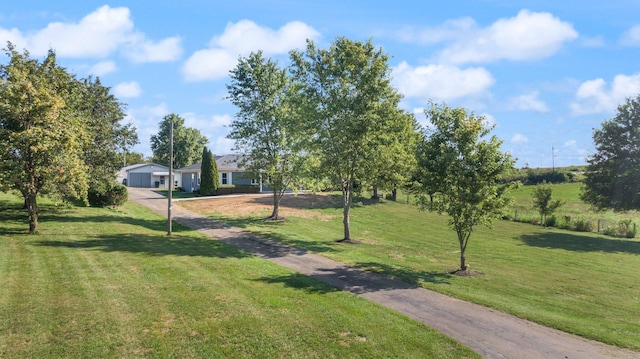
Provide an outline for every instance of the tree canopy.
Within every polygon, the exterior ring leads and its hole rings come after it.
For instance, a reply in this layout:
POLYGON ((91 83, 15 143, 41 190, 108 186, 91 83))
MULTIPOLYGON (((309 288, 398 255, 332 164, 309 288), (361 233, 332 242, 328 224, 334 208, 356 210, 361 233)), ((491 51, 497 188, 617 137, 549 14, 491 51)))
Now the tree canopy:
POLYGON ((553 191, 553 184, 544 182, 543 183, 536 185, 532 193, 533 207, 539 212, 540 216, 540 221, 542 225, 546 227, 547 223, 547 217, 552 215, 562 204, 562 201, 552 199, 553 191))
POLYGON ((124 116, 123 106, 98 79, 79 79, 57 64, 55 52, 50 50, 42 62, 32 58, 26 50, 20 54, 10 42, 5 51, 10 60, 0 67, 0 190, 14 190, 20 192, 24 198, 29 217, 29 231, 34 234, 38 225, 37 196, 48 195, 62 199, 77 198, 86 201, 89 188, 99 192, 112 187, 121 163, 118 154, 137 143, 135 127, 120 124, 124 116))
POLYGON ((493 219, 501 217, 503 208, 509 203, 504 193, 514 184, 504 184, 500 182, 502 175, 513 167, 514 161, 509 154, 500 151, 501 141, 495 136, 488 137, 492 128, 486 125, 484 117, 467 112, 465 108, 453 108, 432 103, 430 108, 425 110, 425 114, 433 126, 423 129, 423 139, 418 147, 418 166, 420 170, 420 204, 422 209, 445 213, 450 217, 449 224, 456 232, 460 248, 460 270, 465 271, 467 267, 465 253, 474 225, 491 225, 493 219))
POLYGON ((381 155, 392 152, 398 140, 404 138, 397 130, 412 130, 412 116, 402 114, 398 107, 401 95, 392 87, 387 55, 370 41, 364 42, 354 41, 341 37, 332 43, 329 49, 319 49, 312 41, 308 41, 305 52, 295 51, 291 53, 293 78, 300 84, 303 97, 304 118, 312 132, 312 151, 318 155, 319 173, 326 175, 334 186, 341 188, 343 199, 344 240, 350 240, 350 211, 356 186, 373 185, 375 177, 380 174, 378 163, 388 164, 396 159, 385 160, 381 155))
POLYGON ((20 192, 24 198, 29 218, 29 233, 35 233, 38 225, 38 214, 37 197, 41 194, 48 194, 63 197, 74 197, 86 200, 88 185, 88 169, 83 157, 83 152, 90 138, 79 111, 69 105, 74 94, 75 79, 57 64, 55 53, 51 50, 42 62, 31 58, 28 52, 18 53, 10 43, 6 52, 9 58, 8 64, 0 66, 0 170, 2 174, 0 186, 4 189, 12 189, 20 192))
POLYGON ((230 72, 231 81, 227 86, 230 100, 239 110, 231 126, 231 131, 227 138, 235 140, 235 149, 244 155, 240 165, 248 169, 254 176, 269 179, 269 184, 273 192, 273 210, 270 219, 279 219, 279 203, 286 189, 296 184, 300 179, 301 170, 309 154, 304 144, 309 141, 302 127, 302 120, 294 100, 296 94, 293 92, 291 80, 284 69, 280 68, 276 62, 263 56, 261 51, 239 59, 238 65, 230 72))
POLYGON ((628 98, 625 103, 619 106, 615 117, 602 123, 602 128, 594 130, 593 137, 595 148, 595 153, 587 159, 588 167, 585 176, 583 191, 581 195, 581 199, 599 209, 610 208, 616 210, 635 210, 640 209, 640 96, 633 98, 628 98))
POLYGON ((160 123, 159 130, 157 134, 151 136, 150 142, 153 155, 153 161, 160 164, 169 166, 169 147, 170 149, 169 137, 171 125, 173 119, 174 133, 173 141, 174 157, 173 168, 179 168, 191 165, 198 162, 201 158, 202 149, 209 141, 199 130, 185 126, 185 119, 174 113, 166 115, 160 123))

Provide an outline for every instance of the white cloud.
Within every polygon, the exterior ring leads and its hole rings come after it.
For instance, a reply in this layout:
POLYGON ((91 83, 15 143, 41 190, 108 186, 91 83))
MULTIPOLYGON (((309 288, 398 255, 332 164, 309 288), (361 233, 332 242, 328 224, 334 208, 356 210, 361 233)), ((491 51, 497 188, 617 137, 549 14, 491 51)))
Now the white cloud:
POLYGON ((54 49, 57 55, 61 57, 78 58, 105 58, 118 51, 122 51, 136 61, 142 62, 175 60, 181 53, 180 42, 179 38, 170 38, 156 42, 147 39, 145 35, 135 30, 129 9, 125 7, 113 8, 105 4, 77 22, 72 23, 54 22, 49 24, 43 29, 23 34, 17 29, 6 30, 0 27, 0 42, 12 41, 18 49, 27 48, 34 56, 44 56, 50 48, 54 49), (164 52, 159 55, 159 51, 164 52))
POLYGON ((231 124, 232 120, 232 116, 227 114, 218 115, 214 115, 210 117, 200 116, 194 113, 185 113, 180 115, 185 119, 185 126, 195 128, 205 133, 218 131, 222 128, 231 124))
POLYGON ((453 66, 437 65, 433 65, 413 67, 404 61, 397 66, 393 68, 393 72, 394 82, 399 91, 407 97, 421 98, 425 101, 429 99, 444 100, 448 100, 471 96, 479 96, 486 92, 495 82, 495 81, 489 72, 483 68, 474 68, 462 69, 453 66))
POLYGON ((170 113, 166 103, 163 102, 155 106, 147 106, 139 108, 129 109, 126 119, 136 127, 140 143, 134 147, 134 151, 140 152, 147 156, 151 156, 150 141, 150 137, 159 131, 159 125, 163 117, 170 113))
MULTIPOLYGON (((463 29, 465 35, 439 53, 438 58, 440 62, 456 64, 490 62, 503 59, 510 60, 526 60, 547 58, 557 52, 564 43, 575 39, 579 36, 571 24, 560 20, 549 13, 533 12, 526 10, 521 10, 515 17, 500 19, 488 27, 471 31, 467 28, 463 29)), ((449 35, 442 38, 452 37, 449 35)))
POLYGON ((179 58, 182 54, 181 39, 178 37, 171 37, 155 43, 155 42, 148 40, 141 40, 138 46, 134 46, 128 53, 128 57, 132 59, 132 61, 140 63, 155 62, 164 62, 173 61, 179 58))
POLYGON ((600 36, 595 36, 597 37, 581 37, 581 45, 585 47, 593 48, 597 47, 601 47, 605 46, 606 43, 604 37, 600 36))
POLYGON ((140 85, 135 81, 126 82, 120 83, 113 88, 114 93, 116 97, 123 98, 135 98, 140 96, 142 92, 140 85))
POLYGON ((182 70, 185 79, 192 82, 214 80, 225 77, 237 62, 239 56, 247 56, 250 52, 262 50, 267 55, 283 54, 293 49, 303 47, 307 39, 315 39, 320 35, 314 28, 301 22, 295 21, 287 23, 278 30, 262 27, 249 20, 243 20, 236 23, 229 23, 222 35, 216 36, 210 41, 209 48, 199 50, 193 53, 185 63, 182 70))
POLYGON ((227 138, 225 136, 221 136, 213 139, 210 138, 211 150, 216 155, 220 155, 234 153, 233 149, 235 145, 235 141, 227 138))
POLYGON ((620 43, 623 45, 630 46, 640 46, 640 24, 639 24, 632 27, 624 33, 620 39, 620 43))
POLYGON ((570 106, 574 115, 595 114, 595 113, 612 112, 629 97, 637 95, 640 91, 640 73, 631 75, 616 75, 613 80, 612 84, 608 86, 604 79, 600 78, 583 82, 579 87, 575 95, 576 99, 570 106))
POLYGON ((92 66, 89 70, 89 74, 91 74, 97 76, 103 76, 116 71, 118 70, 116 63, 113 61, 101 61, 92 66))
POLYGON ((521 144, 528 143, 529 141, 529 139, 525 136, 519 133, 516 133, 511 139, 511 143, 516 144, 521 144))
POLYGON ((569 140, 565 142, 563 146, 565 147, 572 148, 576 148, 577 146, 577 141, 573 140, 569 140))
POLYGON ((517 97, 513 98, 509 101, 509 107, 513 109, 520 110, 531 110, 539 112, 548 112, 549 110, 546 104, 542 101, 538 99, 539 93, 538 91, 533 91, 533 92, 526 94, 521 95, 517 97))

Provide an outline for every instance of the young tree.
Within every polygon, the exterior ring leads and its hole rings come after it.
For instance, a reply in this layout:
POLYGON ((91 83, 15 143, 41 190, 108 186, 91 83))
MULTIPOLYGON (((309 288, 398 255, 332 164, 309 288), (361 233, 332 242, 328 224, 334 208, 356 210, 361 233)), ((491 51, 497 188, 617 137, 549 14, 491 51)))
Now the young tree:
POLYGON ((493 219, 497 218, 502 214, 502 210, 508 203, 505 193, 513 184, 500 184, 501 175, 514 166, 514 161, 510 155, 500 151, 501 141, 494 136, 486 139, 493 127, 486 127, 484 117, 469 113, 463 108, 451 108, 445 105, 432 104, 424 111, 434 128, 424 130, 424 137, 419 146, 418 161, 422 176, 420 203, 422 209, 445 213, 450 216, 449 224, 456 232, 460 249, 460 270, 464 272, 467 268, 465 253, 474 225, 491 225, 493 219))
POLYGON ((626 100, 626 102, 618 107, 616 116, 608 121, 603 122, 601 129, 595 130, 593 136, 596 152, 587 160, 588 168, 585 174, 584 186, 581 195, 581 199, 599 209, 611 208, 615 210, 629 210, 640 209, 640 96, 626 100))
POLYGON ((350 240, 350 212, 355 190, 354 184, 358 183, 360 187, 373 185, 379 159, 391 151, 395 140, 394 129, 401 127, 396 125, 408 117, 398 115, 398 105, 401 97, 397 91, 392 87, 387 55, 373 45, 371 41, 359 42, 340 37, 326 50, 318 49, 312 41, 308 41, 305 53, 296 50, 291 53, 292 73, 296 81, 301 84, 304 97, 305 115, 309 128, 313 130, 313 151, 318 153, 320 169, 342 191, 344 240, 350 240))
POLYGON ((63 197, 74 197, 86 200, 87 194, 88 169, 83 158, 83 149, 90 138, 80 111, 70 106, 76 80, 56 63, 55 53, 51 50, 42 62, 32 59, 27 51, 21 54, 9 42, 6 52, 9 58, 8 64, 0 66, 0 171, 1 189, 12 189, 20 192, 25 200, 29 219, 29 233, 35 233, 38 225, 38 210, 37 199, 39 195, 46 194, 63 197))
POLYGON ((559 200, 552 200, 552 196, 553 190, 552 184, 544 182, 541 184, 536 185, 533 191, 532 195, 533 203, 533 207, 538 210, 541 220, 541 224, 546 228, 547 221, 547 217, 552 215, 563 203, 559 200))
POLYGON ((231 123, 231 131, 227 138, 235 140, 235 149, 244 155, 240 165, 248 169, 256 176, 268 177, 273 193, 273 210, 269 219, 279 220, 280 201, 286 190, 296 185, 300 178, 300 171, 308 154, 303 144, 307 139, 302 130, 301 121, 294 105, 291 82, 284 69, 279 68, 277 62, 263 57, 261 51, 239 59, 238 65, 230 72, 231 81, 227 86, 230 101, 239 109, 236 119, 231 123))
POLYGON ((173 113, 164 117, 160 124, 159 132, 155 135, 151 135, 151 148, 153 152, 154 162, 165 165, 169 165, 169 137, 171 122, 173 119, 174 133, 174 141, 173 145, 174 159, 173 168, 180 168, 196 163, 201 157, 201 148, 208 143, 208 139, 196 129, 184 126, 185 120, 181 117, 173 113))
POLYGON ((214 194, 218 187, 218 176, 217 165, 214 157, 211 151, 206 147, 204 147, 202 155, 201 170, 200 193, 203 195, 209 195, 214 194))

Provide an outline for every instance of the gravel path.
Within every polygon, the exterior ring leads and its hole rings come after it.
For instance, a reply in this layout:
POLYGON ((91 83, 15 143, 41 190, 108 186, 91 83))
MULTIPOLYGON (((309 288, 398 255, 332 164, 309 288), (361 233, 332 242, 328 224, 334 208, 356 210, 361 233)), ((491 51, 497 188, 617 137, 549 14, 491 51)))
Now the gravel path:
MULTIPOLYGON (((288 268, 380 304, 425 324, 466 345, 486 358, 505 358, 532 359, 547 358, 570 359, 640 358, 640 353, 622 349, 562 332, 491 309, 460 300, 373 273, 361 270, 330 259, 281 244, 221 223, 180 207, 173 202, 172 215, 174 221, 228 244, 288 268)), ((167 199, 149 189, 128 188, 130 199, 162 215, 167 216, 167 199)))

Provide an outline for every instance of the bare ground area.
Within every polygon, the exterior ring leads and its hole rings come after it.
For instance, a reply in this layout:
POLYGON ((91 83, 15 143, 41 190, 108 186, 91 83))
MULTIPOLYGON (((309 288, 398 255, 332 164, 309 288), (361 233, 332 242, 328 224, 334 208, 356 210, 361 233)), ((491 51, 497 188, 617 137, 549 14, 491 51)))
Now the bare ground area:
MULTIPOLYGON (((240 195, 238 196, 224 196, 205 198, 199 198, 195 200, 180 201, 180 206, 199 213, 217 213, 229 216, 265 216, 270 214, 273 209, 273 197, 270 195, 240 195)), ((281 200, 280 205, 279 214, 283 217, 292 216, 306 218, 315 218, 327 220, 335 217, 334 215, 308 211, 310 209, 342 208, 342 202, 341 198, 326 193, 310 194, 305 193, 296 195, 290 194, 285 194, 281 200)))

